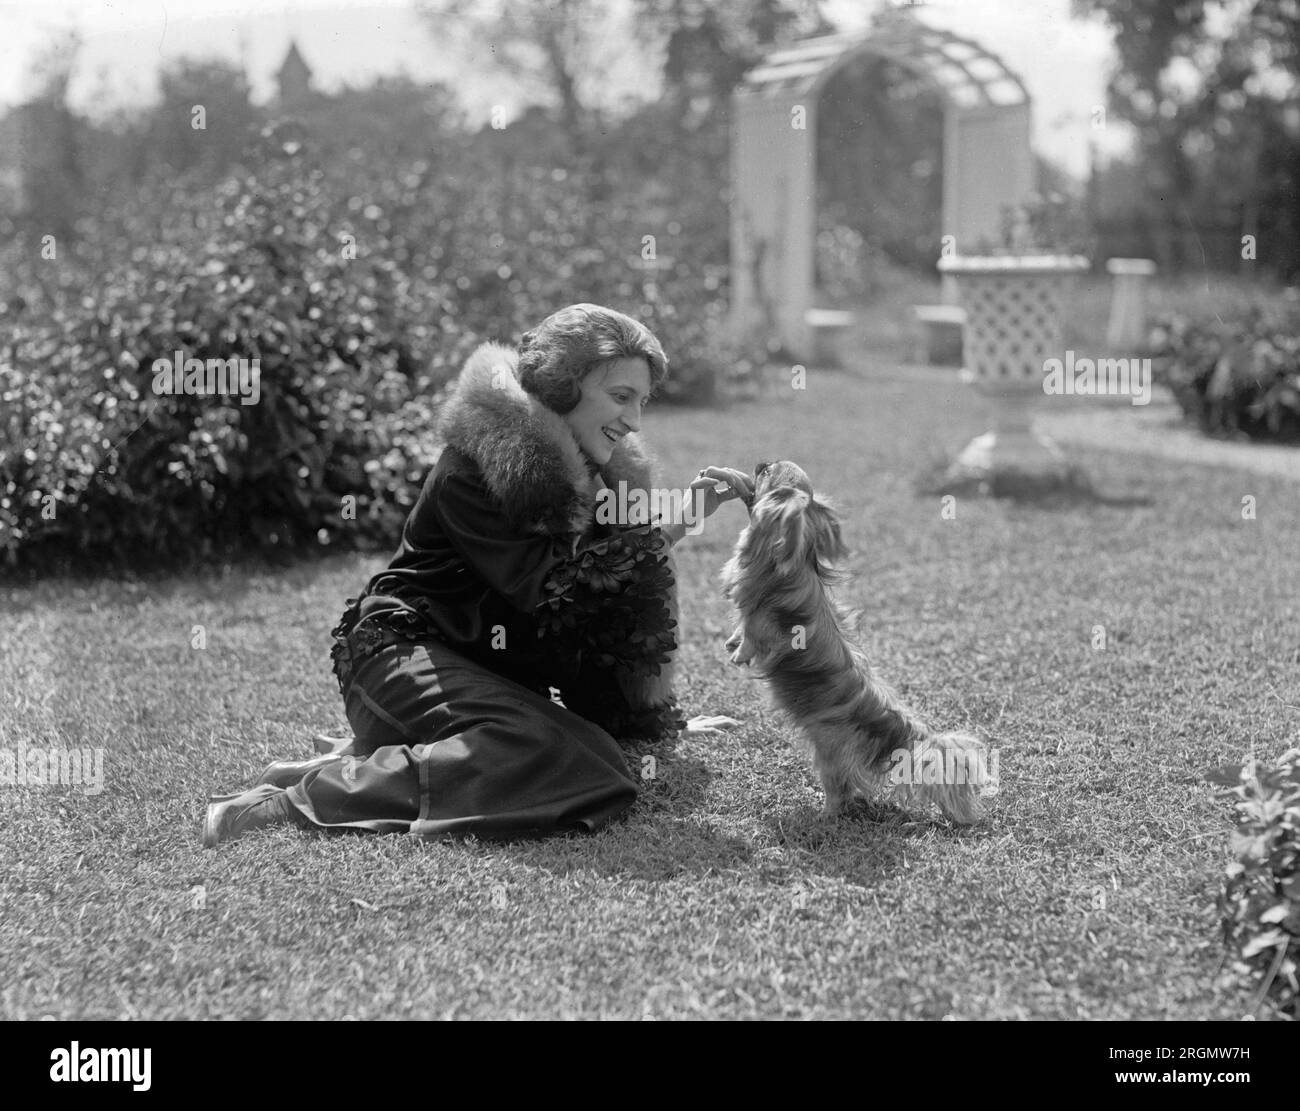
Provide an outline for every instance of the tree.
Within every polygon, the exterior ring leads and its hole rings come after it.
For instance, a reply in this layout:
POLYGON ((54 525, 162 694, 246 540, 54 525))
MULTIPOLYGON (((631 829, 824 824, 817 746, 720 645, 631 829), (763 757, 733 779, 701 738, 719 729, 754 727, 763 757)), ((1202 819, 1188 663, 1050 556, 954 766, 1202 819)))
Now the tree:
POLYGON ((574 154, 585 154, 592 107, 601 83, 607 79, 613 59, 608 47, 617 37, 610 34, 614 18, 606 5, 596 0, 552 0, 545 4, 522 0, 424 0, 417 9, 440 39, 458 41, 462 49, 470 48, 481 53, 484 43, 493 62, 534 96, 540 94, 556 103, 574 154))
POLYGON ((714 0, 634 0, 638 39, 662 55, 661 72, 665 96, 684 107, 705 98, 710 106, 724 109, 730 94, 747 69, 755 63, 764 50, 799 37, 825 33, 832 29, 823 16, 818 0, 741 0, 725 4, 714 0))
POLYGON ((299 130, 298 141, 306 141, 322 161, 334 163, 350 160, 367 160, 381 164, 419 164, 424 174, 459 160, 465 140, 465 116, 452 90, 444 84, 414 80, 404 75, 379 77, 367 86, 346 86, 332 95, 318 94, 289 109, 274 110, 269 114, 281 127, 299 130))
POLYGON ((34 97, 15 111, 21 176, 22 216, 41 234, 53 234, 61 240, 73 237, 76 216, 82 211, 84 181, 82 143, 84 127, 67 105, 67 93, 82 42, 77 32, 69 32, 51 42, 38 55, 31 68, 31 78, 38 91, 34 97))
POLYGON ((1255 0, 1232 6, 1202 0, 1074 0, 1077 13, 1101 15, 1114 30, 1119 63, 1108 87, 1112 110, 1135 127, 1144 174, 1146 211, 1155 222, 1170 211, 1188 229, 1233 220, 1240 235, 1255 235, 1261 247, 1259 258, 1287 277, 1300 271, 1300 36, 1300 5, 1294 0, 1255 0))
POLYGON ((924 81, 903 68, 882 59, 866 57, 842 68, 827 84, 821 98, 818 123, 819 209, 827 223, 851 228, 863 237, 872 253, 881 252, 900 265, 931 271, 939 246, 942 200, 941 161, 944 107, 937 93, 924 81))
POLYGON ((632 0, 626 9, 597 0, 553 0, 545 5, 534 0, 423 0, 420 11, 437 35, 480 50, 486 42, 493 62, 534 96, 540 95, 557 107, 574 155, 589 154, 602 109, 609 107, 601 95, 619 55, 645 66, 648 89, 656 67, 666 96, 682 113, 693 99, 706 98, 708 108, 722 108, 733 86, 766 46, 798 36, 829 31, 816 0, 632 0))
POLYGON ((163 70, 159 76, 160 102, 151 112, 148 127, 154 157, 180 173, 202 164, 208 171, 218 171, 236 163, 260 115, 249 99, 250 89, 242 70, 223 61, 206 61, 184 58, 163 70))

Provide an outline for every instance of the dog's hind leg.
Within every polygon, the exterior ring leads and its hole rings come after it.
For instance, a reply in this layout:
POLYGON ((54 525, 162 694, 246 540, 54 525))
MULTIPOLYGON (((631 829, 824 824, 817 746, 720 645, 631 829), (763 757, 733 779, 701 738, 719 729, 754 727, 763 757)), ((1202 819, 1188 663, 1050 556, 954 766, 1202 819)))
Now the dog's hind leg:
POLYGON ((816 756, 814 760, 814 768, 821 781, 825 796, 825 800, 821 815, 823 819, 832 819, 839 815, 850 800, 853 793, 852 788, 843 772, 833 761, 816 756))
POLYGON ((965 732, 948 732, 928 735, 917 740, 913 748, 913 766, 921 770, 920 781, 905 786, 904 790, 911 798, 936 804, 950 821, 959 825, 973 824, 985 816, 980 795, 986 790, 996 791, 996 762, 991 775, 987 747, 977 738, 965 732))

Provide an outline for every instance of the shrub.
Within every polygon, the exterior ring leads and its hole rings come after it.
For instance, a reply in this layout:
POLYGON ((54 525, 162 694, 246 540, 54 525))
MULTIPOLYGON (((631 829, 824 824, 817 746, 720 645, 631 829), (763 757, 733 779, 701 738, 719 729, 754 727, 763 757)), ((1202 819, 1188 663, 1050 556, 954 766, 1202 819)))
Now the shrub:
POLYGON ((817 291, 828 305, 835 307, 851 307, 864 304, 871 300, 873 292, 866 262, 868 248, 862 235, 852 228, 821 217, 818 222, 815 266, 817 291))
POLYGON ((1233 971, 1260 979, 1259 998, 1270 997, 1283 1013, 1296 1018, 1300 997, 1300 748, 1285 752, 1275 766, 1262 769, 1252 760, 1214 770, 1206 777, 1233 799, 1237 828, 1231 840, 1235 860, 1228 864, 1219 903, 1224 941, 1233 949, 1233 971))
POLYGON ((1193 320, 1178 314, 1160 321, 1152 334, 1154 377, 1171 389, 1185 416, 1207 433, 1282 442, 1300 442, 1300 307, 1294 303, 1258 304, 1225 311, 1214 319, 1193 320))
POLYGON ((430 403, 439 364, 464 354, 467 344, 447 318, 436 331, 419 320, 406 277, 387 254, 344 259, 337 236, 351 230, 363 245, 377 216, 339 210, 314 175, 286 160, 226 182, 209 194, 188 193, 169 212, 172 231, 152 237, 140 221, 126 223, 115 261, 77 296, 60 296, 40 314, 23 313, 0 357, 0 551, 9 565, 35 566, 66 555, 95 563, 157 559, 175 563, 243 550, 286 550, 310 545, 391 543, 432 459, 430 403), (152 363, 179 350, 185 357, 259 360, 260 400, 246 406, 238 396, 156 395, 152 363))
POLYGON ((1001 206, 1001 243, 993 253, 1008 253, 1081 255, 1092 257, 1095 253, 1095 242, 1082 200, 1069 194, 1051 190, 1035 192, 1020 206, 1001 206))
POLYGON ((425 158, 378 159, 359 148, 318 158, 316 141, 302 121, 281 121, 265 130, 241 167, 214 185, 198 177, 140 185, 132 196, 79 226, 80 237, 45 264, 29 243, 1 248, 0 298, 16 326, 0 343, 0 566, 34 569, 58 563, 184 562, 234 553, 391 546, 433 460, 437 392, 483 339, 511 342, 559 306, 580 301, 600 302, 644 319, 670 353, 669 401, 710 401, 720 380, 747 376, 757 359, 724 340, 727 287, 725 203, 718 188, 683 201, 656 183, 612 196, 608 181, 588 170, 520 165, 489 131, 425 158), (152 363, 179 350, 192 359, 259 359, 262 398, 252 406, 235 397, 154 395, 152 363), (656 236, 660 266, 646 267, 641 252, 646 234, 656 236))

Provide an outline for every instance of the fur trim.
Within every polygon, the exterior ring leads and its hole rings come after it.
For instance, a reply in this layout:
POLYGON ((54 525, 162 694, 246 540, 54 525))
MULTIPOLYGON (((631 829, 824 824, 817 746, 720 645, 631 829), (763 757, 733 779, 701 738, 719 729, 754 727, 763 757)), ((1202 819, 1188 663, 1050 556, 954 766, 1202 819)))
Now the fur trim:
MULTIPOLYGON (((573 537, 582 536, 593 516, 596 488, 579 447, 563 417, 523 390, 517 379, 517 351, 504 345, 486 342, 474 351, 450 391, 439 415, 438 432, 442 442, 468 455, 479 467, 488 488, 512 524, 537 532, 573 537)), ((622 437, 601 473, 606 484, 615 488, 621 479, 631 488, 650 489, 653 479, 652 462, 636 433, 622 437)))
MULTIPOLYGON (((441 441, 470 457, 480 469, 489 490, 513 526, 539 533, 565 537, 576 546, 589 533, 594 514, 597 485, 564 418, 524 391, 517 379, 517 351, 501 344, 486 343, 475 350, 449 392, 439 414, 438 433, 441 441)), ((623 481, 629 489, 652 490, 655 465, 637 433, 629 433, 620 440, 599 475, 615 491, 623 481)), ((655 675, 621 677, 620 686, 630 709, 638 713, 673 708, 674 667, 670 661, 655 675)), ((666 599, 672 619, 679 619, 675 577, 666 599)), ((670 548, 668 569, 675 571, 670 548)))

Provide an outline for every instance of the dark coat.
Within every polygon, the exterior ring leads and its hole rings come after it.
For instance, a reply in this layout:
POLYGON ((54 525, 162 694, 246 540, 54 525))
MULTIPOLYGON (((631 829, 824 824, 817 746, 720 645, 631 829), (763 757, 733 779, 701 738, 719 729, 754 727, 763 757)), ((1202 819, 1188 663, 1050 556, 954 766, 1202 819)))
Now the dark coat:
MULTIPOLYGON (((474 351, 441 408, 437 433, 444 446, 403 529, 400 545, 388 568, 370 580, 355 615, 387 622, 416 613, 438 639, 492 670, 539 691, 556 686, 572 709, 588 705, 591 685, 611 686, 538 636, 538 611, 549 578, 602 530, 594 524, 597 483, 564 419, 521 388, 516 378, 516 351, 487 343, 474 351)), ((654 466, 635 432, 622 438, 599 474, 608 487, 651 490, 654 466)), ((664 706, 672 701, 672 664, 655 676, 618 677, 617 686, 632 711, 664 706)), ((677 612, 674 587, 666 600, 674 619, 677 612)))

